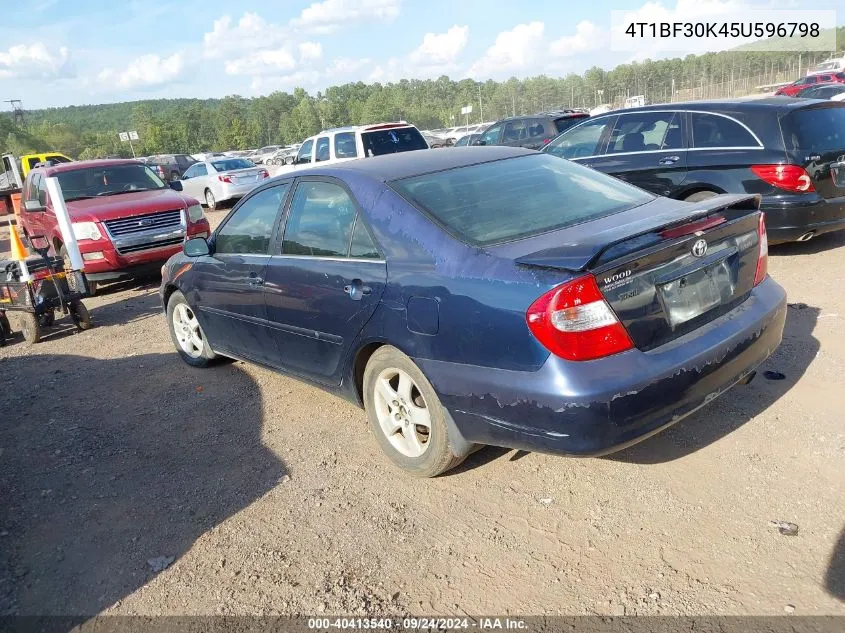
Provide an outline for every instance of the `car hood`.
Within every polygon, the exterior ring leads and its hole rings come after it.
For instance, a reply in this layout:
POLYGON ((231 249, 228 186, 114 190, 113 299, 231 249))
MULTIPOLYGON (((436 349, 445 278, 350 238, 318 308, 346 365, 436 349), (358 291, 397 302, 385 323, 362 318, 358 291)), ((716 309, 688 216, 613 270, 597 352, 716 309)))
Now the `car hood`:
POLYGON ((66 204, 72 220, 79 221, 103 221, 177 209, 184 209, 193 204, 199 204, 194 199, 181 195, 170 188, 152 191, 130 192, 123 194, 71 201, 66 204))

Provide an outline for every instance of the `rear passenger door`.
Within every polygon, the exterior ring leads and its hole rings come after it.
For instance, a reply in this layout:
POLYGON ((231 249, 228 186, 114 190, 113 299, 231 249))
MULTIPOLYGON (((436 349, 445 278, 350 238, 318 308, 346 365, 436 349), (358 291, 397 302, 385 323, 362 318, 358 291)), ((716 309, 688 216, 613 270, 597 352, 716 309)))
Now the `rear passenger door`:
POLYGON ((590 166, 658 195, 671 197, 679 190, 687 176, 687 151, 684 140, 684 113, 673 111, 640 111, 627 114, 620 114, 610 134, 604 154, 591 161, 590 166))
POLYGON ((349 190, 339 180, 319 177, 307 177, 298 180, 289 202, 282 243, 270 261, 266 274, 265 293, 268 319, 271 323, 281 365, 285 370, 326 384, 339 385, 341 364, 349 354, 352 344, 378 305, 386 282, 386 265, 370 233, 363 213, 349 190))

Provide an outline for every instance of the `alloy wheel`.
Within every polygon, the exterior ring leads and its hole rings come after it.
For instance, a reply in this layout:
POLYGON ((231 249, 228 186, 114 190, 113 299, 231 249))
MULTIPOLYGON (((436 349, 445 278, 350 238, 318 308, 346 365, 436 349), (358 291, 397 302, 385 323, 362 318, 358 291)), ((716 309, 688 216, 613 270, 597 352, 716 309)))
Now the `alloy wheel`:
POLYGON ((430 412, 418 387, 409 374, 399 368, 388 368, 381 372, 375 382, 374 392, 375 410, 380 428, 392 446, 403 455, 414 458, 422 456, 428 450, 432 424, 430 412))
POLYGON ((180 302, 173 311, 172 324, 176 338, 182 351, 192 358, 198 358, 202 356, 204 348, 204 341, 198 320, 196 316, 188 305, 180 302))

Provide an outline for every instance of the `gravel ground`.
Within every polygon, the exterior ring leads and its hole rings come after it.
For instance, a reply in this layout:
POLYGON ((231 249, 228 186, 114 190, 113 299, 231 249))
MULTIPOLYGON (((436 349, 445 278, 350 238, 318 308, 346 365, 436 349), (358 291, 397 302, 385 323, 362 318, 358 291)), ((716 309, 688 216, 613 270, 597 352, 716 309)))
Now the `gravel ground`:
MULTIPOLYGON (((784 343, 762 369, 784 373, 783 381, 759 376, 667 431, 622 453, 600 459, 573 459, 486 448, 449 475, 420 482, 392 469, 369 435, 362 410, 300 382, 238 362, 198 371, 183 364, 174 351, 157 301, 157 281, 115 285, 87 301, 97 327, 76 334, 64 318, 45 341, 28 349, 18 334, 0 353, 0 614, 526 614, 845 614, 845 297, 840 272, 845 266, 845 234, 773 249, 769 271, 788 290, 790 303, 784 343), (797 524, 797 535, 783 535, 771 520, 797 524)), ((8 247, 6 228, 1 228, 0 252, 8 247)))

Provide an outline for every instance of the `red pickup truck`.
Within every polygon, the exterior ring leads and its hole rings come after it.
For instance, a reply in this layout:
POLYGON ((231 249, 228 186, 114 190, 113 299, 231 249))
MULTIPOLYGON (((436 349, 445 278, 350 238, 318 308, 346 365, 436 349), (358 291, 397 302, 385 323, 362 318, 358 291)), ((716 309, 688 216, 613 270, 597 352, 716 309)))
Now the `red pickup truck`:
POLYGON ((84 271, 93 289, 100 283, 126 277, 159 272, 162 263, 179 250, 186 238, 207 237, 211 230, 198 201, 181 193, 181 182, 166 183, 139 160, 94 160, 67 163, 31 170, 23 186, 19 222, 26 237, 43 236, 49 240, 56 254, 64 254, 63 238, 46 188, 46 178, 54 176, 58 179, 84 263, 84 271))

